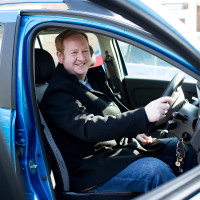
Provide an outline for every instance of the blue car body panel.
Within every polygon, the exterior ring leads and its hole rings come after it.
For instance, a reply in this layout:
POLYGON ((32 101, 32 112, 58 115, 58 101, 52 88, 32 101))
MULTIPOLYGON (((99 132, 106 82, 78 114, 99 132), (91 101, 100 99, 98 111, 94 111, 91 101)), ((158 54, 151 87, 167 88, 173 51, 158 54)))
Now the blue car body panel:
POLYGON ((16 124, 17 130, 24 130, 24 140, 26 141, 26 145, 24 147, 24 157, 20 159, 20 166, 25 169, 25 173, 22 175, 25 186, 27 193, 27 197, 30 199, 49 199, 47 200, 53 199, 46 170, 42 152, 39 139, 38 138, 37 132, 33 115, 31 102, 30 95, 29 81, 28 68, 28 52, 27 48, 29 35, 26 35, 27 27, 32 20, 29 20, 29 18, 21 18, 19 37, 18 50, 17 62, 16 71, 17 80, 16 85, 16 111, 17 109, 16 124), (31 172, 29 164, 32 159, 35 165, 40 166, 36 168, 34 173, 31 172), (41 176, 45 176, 45 181, 41 180, 41 176), (40 154, 40 156, 37 155, 40 154))

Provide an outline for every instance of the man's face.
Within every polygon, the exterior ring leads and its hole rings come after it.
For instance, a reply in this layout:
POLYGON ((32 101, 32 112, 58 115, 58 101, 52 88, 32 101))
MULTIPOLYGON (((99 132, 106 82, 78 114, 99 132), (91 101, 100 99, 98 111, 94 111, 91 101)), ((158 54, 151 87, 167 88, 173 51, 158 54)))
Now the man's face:
POLYGON ((60 63, 64 65, 64 67, 69 73, 77 75, 78 79, 84 81, 88 70, 91 64, 91 59, 88 42, 87 41, 85 37, 83 35, 79 34, 80 35, 73 35, 63 41, 64 50, 62 55, 60 52, 57 52, 58 59, 60 63))

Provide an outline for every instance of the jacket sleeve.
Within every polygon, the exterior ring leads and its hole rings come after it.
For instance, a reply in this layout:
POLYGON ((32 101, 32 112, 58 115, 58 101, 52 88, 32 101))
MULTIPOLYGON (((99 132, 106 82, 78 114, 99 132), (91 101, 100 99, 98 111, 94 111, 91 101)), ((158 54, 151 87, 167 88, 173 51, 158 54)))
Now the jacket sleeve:
POLYGON ((49 92, 45 92, 45 94, 41 104, 42 111, 46 120, 49 122, 63 130, 84 141, 91 142, 98 142, 116 139, 120 139, 124 137, 136 137, 136 135, 147 131, 147 128, 144 108, 124 112, 115 116, 109 115, 105 117, 88 113, 86 108, 75 97, 72 92, 68 91, 68 92, 56 89, 49 92))

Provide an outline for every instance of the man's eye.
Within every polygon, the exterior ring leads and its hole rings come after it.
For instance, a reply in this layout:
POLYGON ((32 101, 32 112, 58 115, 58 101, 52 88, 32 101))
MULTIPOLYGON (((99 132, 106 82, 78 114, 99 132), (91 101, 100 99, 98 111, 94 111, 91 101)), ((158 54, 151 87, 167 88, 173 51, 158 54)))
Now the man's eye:
POLYGON ((70 54, 76 54, 78 52, 73 52, 70 54))
POLYGON ((83 51, 86 52, 90 52, 87 50, 83 51))

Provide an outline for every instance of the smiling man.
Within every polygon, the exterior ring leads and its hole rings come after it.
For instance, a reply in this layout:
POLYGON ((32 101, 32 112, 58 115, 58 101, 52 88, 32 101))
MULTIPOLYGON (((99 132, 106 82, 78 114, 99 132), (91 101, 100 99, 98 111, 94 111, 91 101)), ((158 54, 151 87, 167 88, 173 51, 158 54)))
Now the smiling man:
MULTIPOLYGON (((89 68, 91 64, 90 49, 87 35, 80 31, 72 30, 66 30, 59 34, 56 39, 57 56, 59 60, 59 63, 44 95, 41 104, 42 111, 56 143, 62 154, 69 172, 71 191, 80 192, 137 192, 144 193, 174 178, 178 175, 178 168, 175 167, 176 157, 175 153, 177 140, 168 138, 160 140, 152 139, 144 134, 142 134, 148 132, 148 124, 162 119, 166 114, 170 106, 166 102, 174 100, 170 97, 163 97, 151 102, 146 107, 133 110, 129 110, 118 101, 113 94, 109 86, 103 70, 89 68)), ((187 147, 185 162, 183 168, 184 172, 190 169, 196 165, 196 156, 190 148, 187 147)))
POLYGON ((67 38, 62 42, 62 33, 59 38, 58 36, 56 39, 57 49, 57 56, 59 61, 65 68, 69 73, 74 74, 79 78, 77 79, 84 81, 86 75, 91 63, 91 58, 89 48, 88 40, 85 34, 78 34, 69 36, 75 32, 71 32, 67 38))

